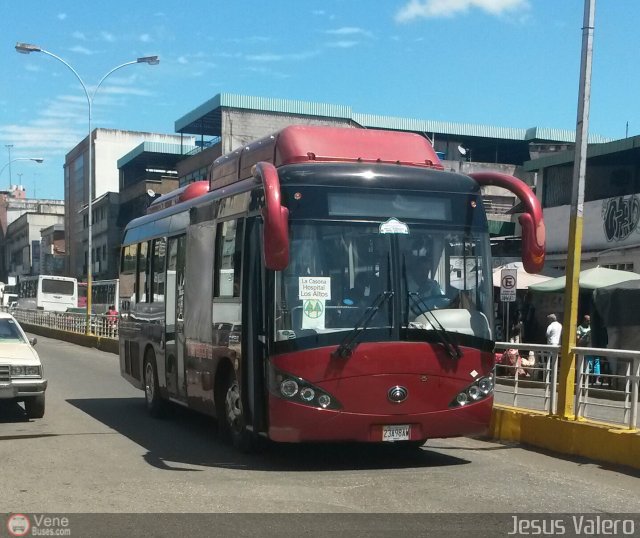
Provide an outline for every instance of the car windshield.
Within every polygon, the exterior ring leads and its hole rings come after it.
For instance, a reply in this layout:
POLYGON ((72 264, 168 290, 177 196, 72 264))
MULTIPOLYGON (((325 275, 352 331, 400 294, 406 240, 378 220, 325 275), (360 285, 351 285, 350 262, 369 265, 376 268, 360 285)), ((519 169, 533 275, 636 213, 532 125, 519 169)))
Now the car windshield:
POLYGON ((15 320, 6 318, 0 318, 0 343, 17 342, 25 343, 26 342, 15 320))
POLYGON ((290 225, 290 263, 284 271, 276 273, 275 299, 276 309, 276 341, 293 340, 304 336, 350 331, 383 292, 391 292, 395 298, 382 303, 367 325, 367 330, 377 329, 380 338, 412 339, 411 332, 444 330, 490 340, 491 272, 488 263, 489 242, 487 233, 462 229, 458 230, 415 224, 385 228, 385 223, 340 222, 336 223, 300 221, 290 225))

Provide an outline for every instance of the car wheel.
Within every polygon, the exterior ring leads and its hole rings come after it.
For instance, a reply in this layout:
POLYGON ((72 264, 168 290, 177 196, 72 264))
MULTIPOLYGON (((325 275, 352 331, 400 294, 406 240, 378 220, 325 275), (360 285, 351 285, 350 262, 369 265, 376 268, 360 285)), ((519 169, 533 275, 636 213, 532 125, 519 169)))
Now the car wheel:
POLYGON ((247 430, 246 425, 245 416, 243 410, 239 385, 234 371, 230 369, 226 377, 226 380, 218 397, 218 421, 220 433, 223 439, 230 441, 235 448, 243 452, 251 452, 255 446, 253 434, 247 430))
POLYGON ((160 394, 156 366, 155 354, 152 352, 146 355, 144 366, 144 380, 145 400, 147 409, 150 415, 156 418, 160 418, 164 416, 165 410, 165 403, 162 399, 160 394))
POLYGON ((25 410, 27 415, 29 419, 43 418, 45 411, 45 394, 35 396, 24 400, 25 410))

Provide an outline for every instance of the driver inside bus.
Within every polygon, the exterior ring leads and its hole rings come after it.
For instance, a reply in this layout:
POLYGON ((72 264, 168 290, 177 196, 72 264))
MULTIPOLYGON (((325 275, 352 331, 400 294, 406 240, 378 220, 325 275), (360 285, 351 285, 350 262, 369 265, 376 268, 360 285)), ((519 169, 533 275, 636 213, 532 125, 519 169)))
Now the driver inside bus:
POLYGON ((445 307, 448 301, 439 283, 433 277, 432 254, 430 249, 427 244, 422 243, 405 256, 404 261, 405 280, 408 294, 415 298, 410 302, 419 308, 418 304, 422 302, 426 304, 429 308, 436 308, 445 307))

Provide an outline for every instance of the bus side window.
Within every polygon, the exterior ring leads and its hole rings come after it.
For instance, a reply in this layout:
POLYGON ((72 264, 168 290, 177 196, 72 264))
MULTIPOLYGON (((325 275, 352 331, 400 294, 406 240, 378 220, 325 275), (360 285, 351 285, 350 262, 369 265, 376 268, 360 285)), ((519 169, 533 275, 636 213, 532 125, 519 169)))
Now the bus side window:
POLYGON ((139 244, 138 253, 138 258, 136 286, 136 303, 144 303, 148 301, 148 275, 149 271, 148 248, 148 242, 139 244))
POLYGON ((237 220, 231 220, 219 223, 217 227, 216 240, 215 272, 214 293, 214 297, 240 297, 241 267, 241 257, 243 222, 242 218, 237 220))
POLYGON ((166 239, 164 238, 153 240, 152 276, 150 284, 152 288, 152 291, 150 301, 153 302, 164 303, 165 287, 165 267, 166 245, 166 239))
POLYGON ((123 310, 130 310, 131 301, 134 300, 136 271, 137 244, 133 244, 122 248, 120 274, 120 279, 119 302, 123 310))

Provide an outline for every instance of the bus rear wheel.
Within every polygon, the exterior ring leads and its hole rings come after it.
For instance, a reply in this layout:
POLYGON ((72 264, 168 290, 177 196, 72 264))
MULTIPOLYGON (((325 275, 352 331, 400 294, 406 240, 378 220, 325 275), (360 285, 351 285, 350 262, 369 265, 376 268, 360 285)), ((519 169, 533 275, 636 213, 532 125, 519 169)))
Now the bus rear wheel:
POLYGON ((144 380, 145 400, 147 409, 150 415, 156 418, 160 418, 164 416, 165 406, 160 394, 157 373, 155 355, 153 352, 145 354, 144 371, 144 380))
POLYGON ((246 425, 245 417, 242 404, 239 384, 233 369, 230 368, 226 376, 226 380, 218 398, 218 421, 220 433, 223 439, 230 441, 235 448, 243 452, 248 452, 252 451, 254 444, 253 434, 247 430, 246 425))

